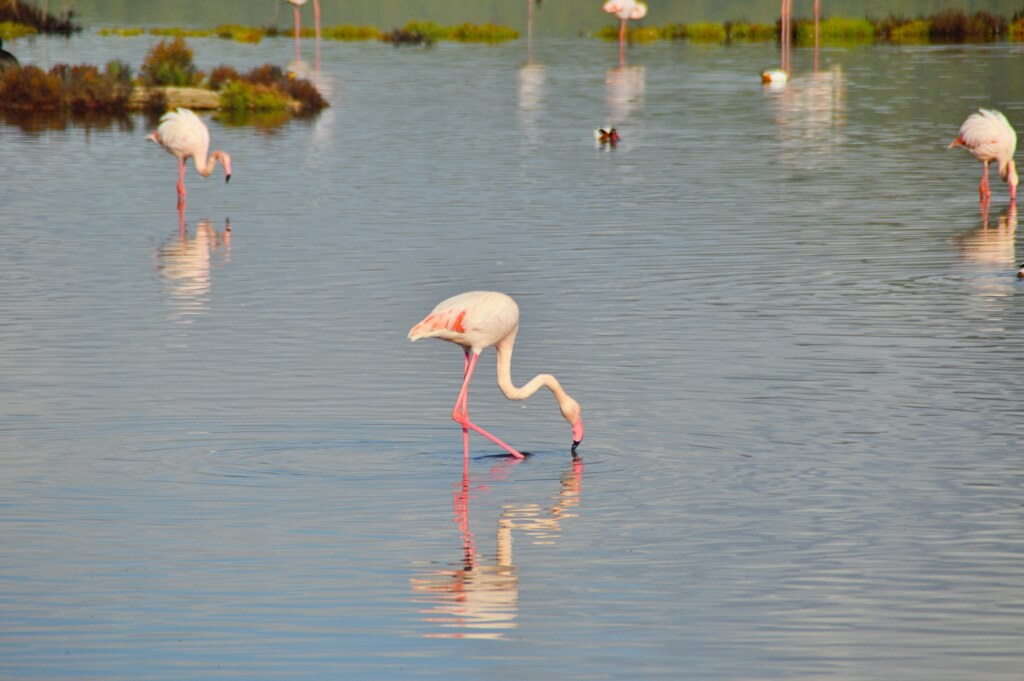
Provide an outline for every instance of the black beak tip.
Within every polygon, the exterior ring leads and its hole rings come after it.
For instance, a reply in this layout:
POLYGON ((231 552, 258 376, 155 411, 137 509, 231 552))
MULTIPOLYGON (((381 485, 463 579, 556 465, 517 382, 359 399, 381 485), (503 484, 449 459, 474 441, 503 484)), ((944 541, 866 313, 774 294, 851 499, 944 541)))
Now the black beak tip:
POLYGON ((582 440, 578 441, 573 441, 571 448, 571 452, 574 456, 577 452, 577 447, 581 444, 582 440))
POLYGON ((226 184, 230 182, 231 176, 232 175, 226 175, 225 180, 225 182, 226 184))

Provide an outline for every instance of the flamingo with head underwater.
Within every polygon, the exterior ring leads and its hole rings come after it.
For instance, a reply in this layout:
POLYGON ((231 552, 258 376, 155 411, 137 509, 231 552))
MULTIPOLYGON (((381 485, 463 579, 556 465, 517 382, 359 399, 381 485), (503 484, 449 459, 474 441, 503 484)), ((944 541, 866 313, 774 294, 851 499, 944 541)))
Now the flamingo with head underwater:
POLYGON ((148 136, 147 140, 155 141, 179 160, 179 175, 177 187, 179 208, 184 208, 186 201, 186 193, 184 179, 187 158, 191 157, 199 174, 207 178, 213 171, 218 160, 222 163, 225 174, 225 183, 231 180, 231 157, 223 150, 216 150, 207 157, 210 141, 209 129, 194 112, 184 107, 164 114, 156 131, 148 136))
POLYGON ((468 456, 468 430, 474 430, 518 458, 523 458, 523 454, 472 422, 468 413, 468 389, 480 352, 493 345, 497 354, 497 382, 502 393, 510 400, 525 400, 542 387, 551 391, 557 401, 562 415, 572 427, 572 450, 574 454, 584 435, 580 405, 566 393, 556 378, 549 374, 538 374, 522 387, 516 387, 511 380, 511 356, 519 324, 519 308, 515 301, 503 292, 475 291, 460 294, 442 301, 420 322, 409 331, 408 338, 413 341, 425 338, 438 338, 460 345, 465 353, 464 379, 451 417, 462 426, 465 452, 468 456))
POLYGON ((1011 202, 1015 202, 1018 177, 1014 160, 1017 139, 1015 131, 1005 116, 997 110, 979 109, 979 111, 970 115, 959 128, 958 135, 947 148, 962 147, 983 163, 984 169, 979 189, 981 203, 989 201, 991 193, 988 181, 989 163, 996 161, 1000 178, 1009 184, 1011 202))

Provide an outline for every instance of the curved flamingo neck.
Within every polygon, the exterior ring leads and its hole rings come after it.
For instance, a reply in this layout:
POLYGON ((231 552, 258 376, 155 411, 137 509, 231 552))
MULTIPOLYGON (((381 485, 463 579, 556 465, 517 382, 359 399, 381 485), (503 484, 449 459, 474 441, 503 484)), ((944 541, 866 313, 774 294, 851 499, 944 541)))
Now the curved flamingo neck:
POLYGON ((503 340, 495 346, 497 357, 497 376, 499 388, 506 397, 511 400, 524 400, 535 394, 542 386, 547 388, 552 392, 561 407, 568 396, 556 378, 550 374, 538 374, 520 388, 513 383, 511 376, 511 359, 515 336, 515 331, 510 336, 503 340))
POLYGON ((225 170, 226 175, 230 175, 230 157, 227 153, 220 150, 216 150, 206 159, 200 164, 199 159, 194 159, 196 162, 196 169, 199 174, 204 177, 211 175, 215 168, 218 160, 221 162, 225 170))

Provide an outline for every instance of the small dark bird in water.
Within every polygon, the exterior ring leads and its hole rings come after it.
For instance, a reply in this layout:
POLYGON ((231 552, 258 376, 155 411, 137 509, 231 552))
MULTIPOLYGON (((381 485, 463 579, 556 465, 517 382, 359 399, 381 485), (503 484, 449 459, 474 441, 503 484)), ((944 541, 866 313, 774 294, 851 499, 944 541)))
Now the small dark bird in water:
POLYGON ((1019 270, 1018 269, 1017 276, 1019 278, 1024 279, 1024 263, 1022 263, 1019 270))
POLYGON ((614 127, 608 127, 606 128, 599 128, 594 131, 594 137, 600 144, 609 144, 613 146, 621 139, 614 127))
POLYGON ((15 56, 3 49, 3 42, 0 38, 0 71, 3 71, 11 67, 16 67, 20 65, 15 56))

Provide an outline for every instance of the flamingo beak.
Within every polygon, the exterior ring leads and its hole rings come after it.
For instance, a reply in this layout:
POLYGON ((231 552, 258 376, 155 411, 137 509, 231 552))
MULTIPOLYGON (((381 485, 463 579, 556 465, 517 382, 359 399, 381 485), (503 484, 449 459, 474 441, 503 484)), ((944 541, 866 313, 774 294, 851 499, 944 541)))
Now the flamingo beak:
POLYGON ((228 174, 225 177, 225 182, 226 184, 230 182, 231 176, 232 175, 228 174))
POLYGON ((584 426, 581 418, 578 418, 572 427, 572 431, 573 443, 570 451, 575 455, 577 448, 584 438, 584 426))

